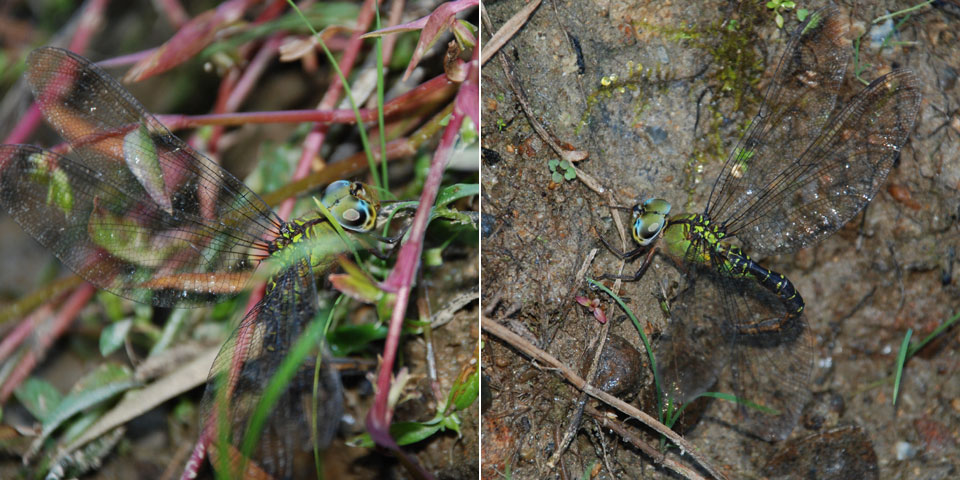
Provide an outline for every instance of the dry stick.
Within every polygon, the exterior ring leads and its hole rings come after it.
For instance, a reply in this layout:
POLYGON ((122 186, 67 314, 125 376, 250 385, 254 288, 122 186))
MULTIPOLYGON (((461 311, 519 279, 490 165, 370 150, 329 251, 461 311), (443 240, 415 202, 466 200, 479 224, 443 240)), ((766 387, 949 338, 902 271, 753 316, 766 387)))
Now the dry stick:
MULTIPOLYGON (((583 391, 575 403, 575 412, 570 422, 558 447, 551 456, 547 463, 548 472, 553 470, 562 454, 566 451, 579 429, 583 412, 588 395, 583 391)), ((609 331, 610 322, 605 322, 602 326, 598 341, 587 349, 595 348, 593 358, 585 380, 588 384, 592 385, 596 379, 602 354, 609 331)), ((577 284, 583 281, 587 269, 599 250, 593 249, 584 260, 577 274, 577 284)))
MULTIPOLYGON (((554 141, 552 136, 536 119, 523 91, 514 77, 511 64, 505 55, 498 55, 499 62, 510 87, 514 94, 530 124, 541 139, 551 147, 560 158, 571 163, 571 167, 575 170, 577 177, 590 189, 597 193, 603 193, 604 189, 600 183, 572 164, 587 158, 587 152, 579 150, 569 151, 563 149, 554 141)), ((492 23, 482 10, 482 18, 486 27, 492 30, 492 23)))
MULTIPOLYGON (((615 432, 625 441, 646 453, 657 461, 662 461, 666 464, 672 460, 665 457, 653 447, 639 438, 631 432, 620 423, 592 406, 588 405, 585 410, 587 414, 599 422, 601 428, 609 429, 615 432)), ((689 479, 704 480, 704 477, 694 470, 682 464, 674 463, 671 468, 676 472, 689 479)))
MULTIPOLYGON (((620 247, 622 251, 627 251, 627 236, 625 233, 624 225, 617 209, 612 207, 615 201, 612 192, 606 192, 607 204, 611 205, 610 209, 612 217, 613 217, 621 243, 620 247)), ((621 259, 618 271, 618 277, 615 282, 613 291, 619 294, 623 279, 619 278, 623 274, 623 270, 626 265, 626 259, 621 259)))
MULTIPOLYGON (((681 449, 681 455, 688 454, 705 470, 716 479, 723 479, 727 478, 718 471, 688 442, 656 419, 625 402, 588 384, 570 368, 548 353, 540 349, 499 323, 484 316, 482 320, 482 327, 487 333, 497 337, 538 363, 545 365, 560 372, 565 379, 575 387, 635 419, 666 437, 681 449)), ((654 457, 655 461, 680 474, 686 471, 669 458, 663 457, 654 457)))
MULTIPOLYGON (((485 64, 511 37, 522 27, 533 12, 540 4, 541 0, 535 0, 522 8, 516 13, 505 23, 501 27, 488 41, 484 42, 481 54, 481 65, 485 64)), ((482 14, 486 17, 485 8, 481 2, 481 8, 482 14)))

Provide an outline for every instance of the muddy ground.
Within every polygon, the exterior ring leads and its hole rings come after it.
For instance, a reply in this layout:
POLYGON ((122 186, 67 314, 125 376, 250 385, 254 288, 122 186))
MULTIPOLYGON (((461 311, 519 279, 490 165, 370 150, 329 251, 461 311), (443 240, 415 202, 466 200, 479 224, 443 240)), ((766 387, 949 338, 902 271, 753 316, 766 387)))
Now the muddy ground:
MULTIPOLYGON (((907 362, 896 407, 892 405, 894 364, 905 333, 912 328, 915 343, 960 311, 960 282, 956 254, 960 247, 960 132, 957 33, 960 9, 949 1, 921 9, 901 24, 870 25, 873 18, 910 6, 910 2, 845 2, 837 5, 850 19, 851 39, 865 32, 858 57, 867 82, 898 66, 913 69, 922 81, 923 101, 912 133, 877 197, 843 229, 816 245, 788 255, 759 259, 791 279, 806 301, 805 317, 815 340, 810 403, 787 443, 770 443, 738 434, 724 402, 713 401, 685 437, 728 478, 760 478, 786 465, 797 473, 801 464, 823 467, 843 459, 850 473, 865 478, 956 478, 960 471, 960 328, 948 329, 907 362)), ((675 211, 700 211, 723 162, 759 106, 765 86, 797 21, 793 11, 783 13, 787 26, 778 30, 774 13, 761 2, 545 2, 504 49, 535 117, 561 144, 590 154, 578 167, 608 189, 619 206, 654 196, 670 200, 675 211)), ((590 290, 575 276, 592 249, 601 249, 586 271, 588 278, 619 270, 620 262, 599 241, 600 234, 621 247, 607 199, 577 180, 553 182, 549 161, 558 158, 532 129, 496 58, 483 68, 483 193, 482 296, 487 314, 573 367, 593 357, 587 346, 601 333, 601 324, 573 299, 578 295, 602 299, 614 333, 643 353, 637 331, 608 297, 590 290)), ((484 372, 492 399, 483 406, 482 478, 585 478, 678 478, 617 436, 586 419, 555 470, 545 466, 572 420, 579 391, 490 335, 485 339, 484 372)), ((674 266, 658 257, 644 278, 619 290, 655 339, 670 322, 657 297, 675 301, 686 280, 674 266)), ((517 0, 485 2, 494 30, 527 3, 517 0)), ((848 99, 864 85, 853 78, 852 55, 840 99, 848 99)), ((627 428, 657 445, 657 440, 632 421, 627 428)), ((623 267, 633 273, 640 260, 623 267)), ((823 3, 797 5, 812 10, 823 3)))

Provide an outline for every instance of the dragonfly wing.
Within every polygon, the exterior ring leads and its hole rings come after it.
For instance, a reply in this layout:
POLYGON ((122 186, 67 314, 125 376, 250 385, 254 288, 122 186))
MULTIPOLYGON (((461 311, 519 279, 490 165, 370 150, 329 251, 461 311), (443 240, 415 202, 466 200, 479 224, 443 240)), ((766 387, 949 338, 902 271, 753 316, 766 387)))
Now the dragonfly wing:
POLYGON ((765 201, 763 186, 775 181, 789 164, 797 160, 808 146, 818 137, 834 108, 838 89, 843 79, 848 61, 847 22, 840 18, 836 7, 827 7, 809 15, 805 22, 793 33, 766 92, 758 113, 726 161, 712 188, 707 210, 712 219, 734 221, 741 212, 756 203, 765 201))
MULTIPOLYGON (((718 295, 725 322, 725 331, 733 335, 728 363, 730 367, 729 386, 739 400, 735 403, 725 402, 735 413, 734 423, 738 428, 764 439, 774 441, 785 439, 794 427, 809 396, 809 380, 813 359, 812 337, 803 317, 792 317, 782 322, 780 328, 758 332, 757 325, 787 319, 787 307, 779 297, 759 285, 755 279, 734 276, 726 262, 714 262, 710 275, 706 278, 713 288, 713 295, 718 295)), ((721 383, 722 391, 730 391, 721 383)))
MULTIPOLYGON (((250 311, 222 348, 214 363, 203 401, 203 418, 219 420, 215 426, 225 425, 228 429, 212 438, 213 455, 211 461, 218 468, 223 444, 229 449, 231 461, 241 458, 239 453, 253 413, 264 394, 265 387, 278 371, 291 346, 295 344, 317 312, 316 292, 313 275, 309 265, 302 261, 278 274, 273 286, 260 303, 250 311)), ((314 443, 310 426, 313 401, 314 361, 308 361, 299 366, 292 379, 283 389, 267 417, 246 468, 262 470, 273 478, 298 478, 298 454, 310 450, 314 443)), ((338 373, 326 362, 322 362, 320 372, 317 405, 317 446, 322 448, 329 444, 336 432, 342 412, 342 388, 338 373)), ((243 468, 238 464, 232 464, 231 468, 243 468)))
MULTIPOLYGON (((661 335, 656 347, 656 359, 660 380, 664 385, 664 394, 675 403, 688 403, 702 393, 711 389, 716 383, 718 376, 729 358, 730 348, 734 337, 727 324, 716 287, 709 277, 709 269, 696 267, 688 257, 684 264, 697 271, 671 306, 670 313, 671 323, 661 335)), ((693 257, 706 246, 704 242, 698 242, 689 248, 686 256, 693 257)))
POLYGON ((809 396, 808 384, 813 356, 811 336, 802 317, 793 319, 780 330, 758 334, 743 333, 751 326, 773 318, 782 318, 787 312, 781 300, 749 278, 735 278, 724 264, 700 266, 687 262, 696 272, 686 288, 678 297, 671 309, 671 323, 657 347, 657 362, 668 397, 686 404, 708 390, 734 394, 742 402, 748 402, 761 408, 752 407, 745 403, 722 402, 722 408, 734 411, 732 424, 743 431, 768 440, 782 440, 792 431, 809 396), (727 365, 731 375, 723 375, 727 365))
MULTIPOLYGON (((803 316, 791 319, 776 331, 737 335, 732 352, 731 367, 733 390, 737 397, 767 408, 772 411, 759 410, 749 405, 737 404, 738 426, 766 440, 779 441, 787 438, 795 426, 810 395, 810 379, 813 363, 813 337, 803 316)), ((767 320, 758 317, 756 321, 767 320)))
POLYGON ((728 227, 728 233, 737 236, 756 251, 764 253, 785 253, 815 243, 843 226, 873 198, 882 184, 913 127, 921 102, 920 81, 910 70, 896 70, 877 79, 852 99, 797 160, 788 166, 778 178, 763 189, 764 202, 752 205, 749 211, 728 227))
POLYGON ((184 300, 213 300, 209 297, 231 293, 243 287, 246 273, 257 263, 250 260, 251 249, 264 251, 264 238, 276 230, 279 220, 257 195, 229 173, 170 133, 113 79, 85 59, 67 51, 53 48, 40 48, 29 55, 27 76, 44 116, 73 146, 69 158, 29 146, 9 145, 0 147, 3 205, 15 220, 74 271, 99 287, 137 301, 170 307, 184 300))

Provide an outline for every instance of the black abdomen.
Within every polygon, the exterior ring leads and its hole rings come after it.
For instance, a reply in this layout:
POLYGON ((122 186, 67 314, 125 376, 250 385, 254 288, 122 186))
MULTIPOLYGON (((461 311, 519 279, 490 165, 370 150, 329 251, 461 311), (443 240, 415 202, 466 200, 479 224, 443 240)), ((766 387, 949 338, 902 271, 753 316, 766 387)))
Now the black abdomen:
POLYGON ((792 283, 784 275, 766 268, 751 259, 737 247, 731 245, 727 251, 723 252, 736 275, 748 275, 754 277, 761 286, 777 296, 783 303, 787 311, 787 317, 799 317, 804 307, 804 302, 801 296, 792 283))

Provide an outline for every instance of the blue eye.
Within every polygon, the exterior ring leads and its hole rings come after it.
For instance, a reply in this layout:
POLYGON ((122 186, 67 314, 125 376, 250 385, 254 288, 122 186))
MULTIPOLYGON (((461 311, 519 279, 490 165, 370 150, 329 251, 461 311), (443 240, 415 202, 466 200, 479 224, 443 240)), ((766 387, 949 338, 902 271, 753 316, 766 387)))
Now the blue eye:
POLYGON ((363 184, 341 180, 332 183, 327 187, 321 200, 324 206, 328 208, 342 226, 348 230, 360 232, 367 232, 373 229, 376 223, 376 217, 377 203, 374 196, 368 193, 363 184))

